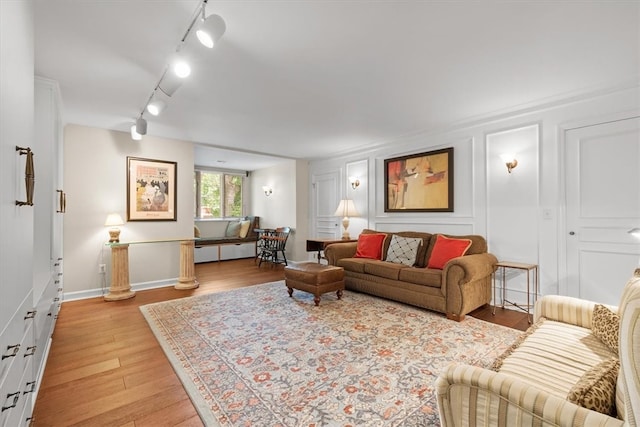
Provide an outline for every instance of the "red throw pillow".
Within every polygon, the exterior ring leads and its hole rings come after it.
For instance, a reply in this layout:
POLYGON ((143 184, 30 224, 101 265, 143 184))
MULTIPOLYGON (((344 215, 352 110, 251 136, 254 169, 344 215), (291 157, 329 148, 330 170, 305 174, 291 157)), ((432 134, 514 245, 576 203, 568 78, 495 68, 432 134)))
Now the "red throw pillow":
POLYGON ((358 238, 357 247, 355 258, 367 258, 381 260, 382 256, 382 247, 387 234, 377 233, 375 234, 360 234, 358 238))
POLYGON ((464 255, 471 245, 472 241, 468 239, 460 239, 448 238, 442 235, 437 235, 436 242, 428 262, 427 268, 443 269, 447 262, 452 259, 464 255))

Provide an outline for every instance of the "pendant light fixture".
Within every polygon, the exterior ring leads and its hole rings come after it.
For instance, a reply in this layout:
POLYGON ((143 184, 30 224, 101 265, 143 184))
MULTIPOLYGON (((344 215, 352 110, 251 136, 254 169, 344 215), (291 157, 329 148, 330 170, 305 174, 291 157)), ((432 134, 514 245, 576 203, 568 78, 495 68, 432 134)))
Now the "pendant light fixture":
POLYGON ((194 12, 187 30, 176 48, 176 52, 171 62, 165 68, 159 80, 141 111, 140 115, 136 122, 131 128, 131 138, 139 141, 147 132, 147 122, 143 117, 145 110, 154 116, 158 116, 167 106, 166 102, 157 97, 162 94, 170 98, 191 73, 191 68, 181 50, 191 32, 195 28, 196 35, 201 44, 208 48, 212 48, 219 40, 226 30, 226 24, 222 17, 214 14, 205 18, 205 8, 208 0, 202 0, 194 12))

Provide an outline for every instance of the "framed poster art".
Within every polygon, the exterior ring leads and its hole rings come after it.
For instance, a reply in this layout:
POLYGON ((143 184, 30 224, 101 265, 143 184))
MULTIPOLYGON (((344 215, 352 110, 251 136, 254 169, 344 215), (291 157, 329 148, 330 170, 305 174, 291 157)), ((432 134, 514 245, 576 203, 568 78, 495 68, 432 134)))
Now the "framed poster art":
POLYGON ((177 183, 177 163, 173 162, 131 157, 127 157, 127 221, 177 221, 176 193, 177 183))
POLYGON ((447 148, 428 152, 387 159, 384 160, 385 186, 385 212, 453 212, 454 208, 453 175, 453 148, 447 148))

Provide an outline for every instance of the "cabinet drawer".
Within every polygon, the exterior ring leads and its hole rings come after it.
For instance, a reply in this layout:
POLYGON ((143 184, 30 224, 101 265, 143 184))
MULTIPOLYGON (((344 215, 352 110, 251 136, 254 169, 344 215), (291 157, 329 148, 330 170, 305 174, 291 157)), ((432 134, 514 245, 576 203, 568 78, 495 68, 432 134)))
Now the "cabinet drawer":
POLYGON ((28 425, 31 417, 33 392, 35 388, 35 383, 32 364, 32 358, 28 358, 21 375, 16 383, 16 387, 9 390, 1 396, 3 399, 2 408, 6 408, 0 415, 0 426, 5 427, 11 427, 24 426, 28 425))
POLYGON ((35 352, 35 347, 33 343, 33 329, 30 323, 21 340, 19 350, 15 357, 5 358, 5 362, 10 361, 6 364, 7 370, 7 374, 3 382, 0 383, 0 397, 1 405, 3 409, 0 415, 0 426, 12 426, 25 425, 20 421, 23 411, 25 401, 30 401, 32 392, 35 386, 34 380, 35 376, 33 370, 33 359, 35 352))
POLYGON ((22 359, 27 347, 33 345, 32 328, 34 320, 32 294, 30 291, 17 310, 0 336, 0 355, 2 355, 0 362, 0 384, 3 384, 13 362, 17 359, 22 359), (32 340, 25 343, 24 338, 28 331, 32 340))

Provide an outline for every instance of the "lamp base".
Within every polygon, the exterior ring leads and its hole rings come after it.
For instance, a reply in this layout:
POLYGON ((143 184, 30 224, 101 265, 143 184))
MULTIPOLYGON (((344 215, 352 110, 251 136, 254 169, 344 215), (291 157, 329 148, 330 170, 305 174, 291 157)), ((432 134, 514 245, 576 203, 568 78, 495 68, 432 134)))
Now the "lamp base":
POLYGON ((342 223, 344 230, 342 234, 342 240, 351 240, 350 237, 348 230, 349 223, 349 219, 348 217, 344 217, 342 220, 342 223))
POLYGON ((109 232, 110 238, 109 243, 118 243, 119 241, 120 230, 118 229, 110 229, 109 232))

